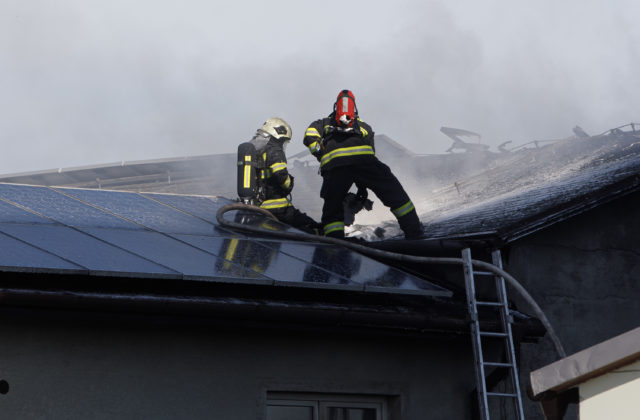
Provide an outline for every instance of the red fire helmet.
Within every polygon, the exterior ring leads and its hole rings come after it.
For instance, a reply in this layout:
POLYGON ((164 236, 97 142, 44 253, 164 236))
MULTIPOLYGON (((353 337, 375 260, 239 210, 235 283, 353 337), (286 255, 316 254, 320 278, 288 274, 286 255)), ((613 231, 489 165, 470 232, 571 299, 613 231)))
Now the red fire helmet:
POLYGON ((357 109, 355 103, 355 97, 351 91, 347 90, 343 90, 339 92, 334 108, 335 110, 335 117, 336 121, 339 126, 348 127, 352 126, 357 114, 357 109))

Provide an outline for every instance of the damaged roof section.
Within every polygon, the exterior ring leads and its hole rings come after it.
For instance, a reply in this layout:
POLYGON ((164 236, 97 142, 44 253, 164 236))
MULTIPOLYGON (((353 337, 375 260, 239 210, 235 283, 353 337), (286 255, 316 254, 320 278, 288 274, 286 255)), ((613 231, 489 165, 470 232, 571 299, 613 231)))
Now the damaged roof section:
POLYGON ((444 238, 493 236, 506 243, 554 223, 568 218, 640 188, 640 132, 637 125, 615 129, 594 137, 575 136, 543 147, 509 153, 489 168, 474 175, 458 179, 449 185, 429 193, 415 206, 420 209, 428 209, 420 215, 430 238, 444 238))

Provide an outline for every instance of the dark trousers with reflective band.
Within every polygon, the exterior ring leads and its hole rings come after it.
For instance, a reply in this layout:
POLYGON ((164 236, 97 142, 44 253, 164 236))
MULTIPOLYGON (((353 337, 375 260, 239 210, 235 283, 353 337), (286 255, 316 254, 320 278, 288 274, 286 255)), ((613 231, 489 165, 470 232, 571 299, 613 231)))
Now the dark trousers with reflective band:
POLYGON ((313 234, 321 234, 321 225, 306 214, 300 211, 291 205, 285 207, 266 209, 270 212, 280 221, 286 224, 305 232, 313 234))
POLYGON ((343 202, 346 195, 353 184, 370 189, 382 202, 385 206, 389 208, 396 217, 401 228, 407 238, 419 237, 422 233, 422 227, 412 202, 402 186, 387 165, 376 159, 367 162, 334 167, 323 173, 323 183, 321 191, 321 196, 324 200, 322 219, 325 235, 340 238, 344 237, 344 211, 343 202))

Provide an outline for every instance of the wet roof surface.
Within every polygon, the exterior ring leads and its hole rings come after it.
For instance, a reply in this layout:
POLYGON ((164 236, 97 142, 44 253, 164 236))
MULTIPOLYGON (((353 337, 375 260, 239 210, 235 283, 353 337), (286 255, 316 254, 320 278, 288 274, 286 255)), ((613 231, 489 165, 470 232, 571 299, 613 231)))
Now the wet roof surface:
MULTIPOLYGON (((344 248, 315 243, 302 243, 247 236, 221 228, 215 218, 217 210, 231 201, 216 197, 47 187, 11 184, 0 184, 0 269, 6 272, 27 272, 88 275, 114 277, 186 280, 193 282, 215 282, 345 290, 382 293, 451 296, 449 291, 426 281, 344 248)), ((251 217, 253 224, 262 224, 273 230, 286 230, 290 228, 259 215, 243 216, 231 211, 226 217, 251 217)))
POLYGON ((620 195, 635 191, 640 187, 640 131, 622 132, 618 130, 603 135, 585 138, 576 137, 565 139, 544 147, 509 153, 494 161, 489 168, 474 175, 451 180, 450 184, 424 195, 423 199, 414 199, 429 238, 448 238, 493 235, 505 241, 514 240, 526 234, 594 207, 620 195))

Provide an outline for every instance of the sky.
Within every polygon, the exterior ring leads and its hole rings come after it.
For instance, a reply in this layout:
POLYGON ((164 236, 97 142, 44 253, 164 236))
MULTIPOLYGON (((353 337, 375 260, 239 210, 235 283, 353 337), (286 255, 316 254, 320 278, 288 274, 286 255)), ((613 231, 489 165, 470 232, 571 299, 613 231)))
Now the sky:
POLYGON ((238 144, 249 139, 267 118, 278 115, 292 124, 293 138, 287 153, 301 152, 304 131, 311 121, 328 115, 341 88, 354 92, 360 115, 378 134, 385 134, 418 154, 444 153, 452 142, 439 131, 442 125, 480 132, 482 142, 493 147, 510 140, 514 146, 533 140, 567 138, 576 124, 592 135, 632 122, 640 123, 640 3, 635 0, 567 0, 563 1, 467 0, 322 1, 286 0, 217 2, 209 0, 99 0, 1 0, 0 9, 0 174, 6 174, 130 161, 235 152, 238 144))

